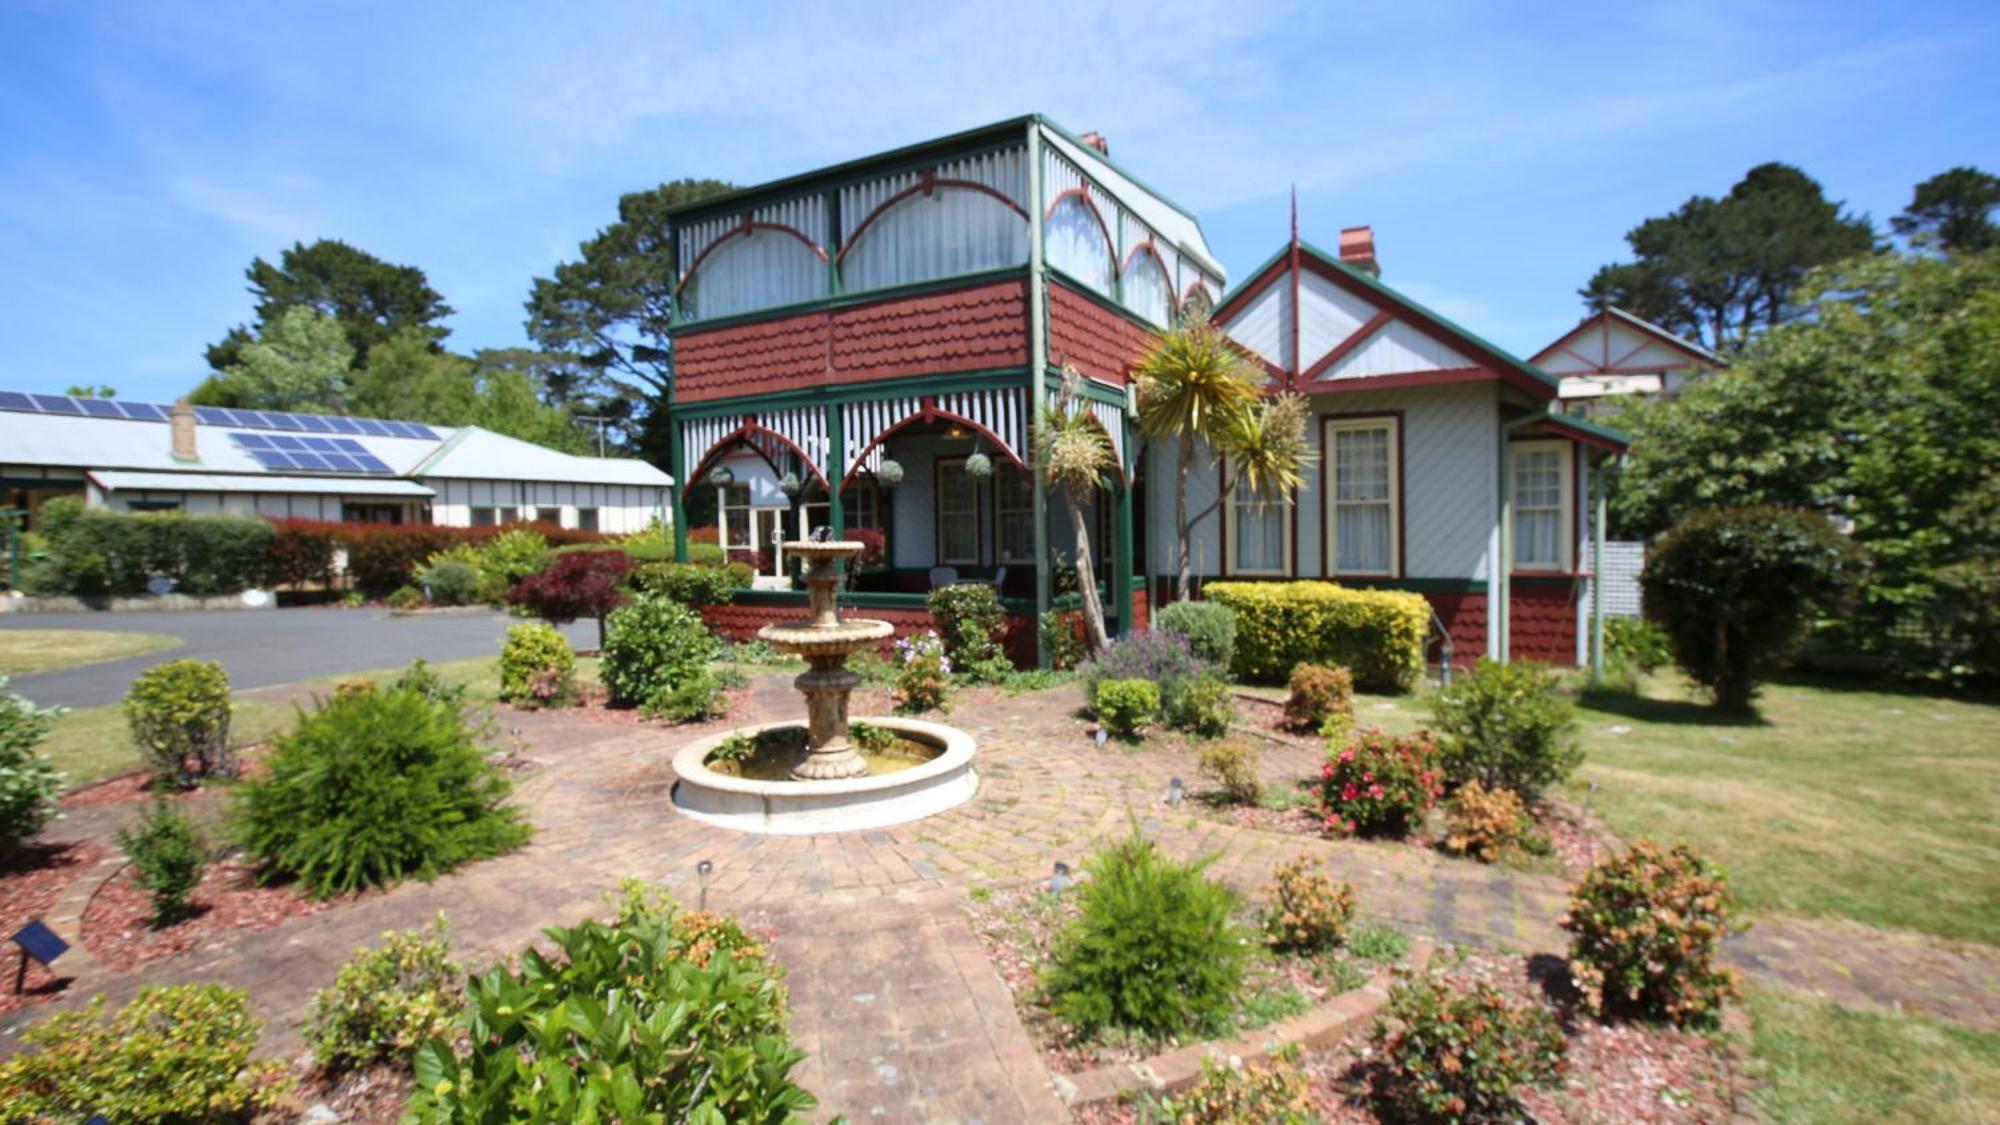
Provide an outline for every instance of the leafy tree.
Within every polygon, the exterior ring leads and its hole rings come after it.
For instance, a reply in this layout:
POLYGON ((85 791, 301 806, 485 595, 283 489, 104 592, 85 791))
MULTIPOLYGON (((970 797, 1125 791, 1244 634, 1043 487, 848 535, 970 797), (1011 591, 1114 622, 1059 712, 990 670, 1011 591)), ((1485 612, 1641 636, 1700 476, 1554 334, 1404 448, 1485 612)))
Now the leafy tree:
POLYGON ((1992 422, 2000 413, 2000 250, 1942 258, 1896 254, 1863 257, 1813 274, 1800 293, 1813 315, 1761 337, 1734 367, 1690 389, 1679 401, 1623 413, 1636 438, 1615 494, 1620 522, 1641 535, 1662 530, 1695 509, 1765 505, 1818 510, 1843 525, 1870 556, 1855 621, 1856 641, 1939 675, 1959 666, 2000 670, 2000 600, 2000 437, 1992 422))
POLYGON ((242 348, 264 332, 286 311, 303 305, 335 318, 343 329, 356 369, 365 366, 370 350, 403 329, 416 329, 426 334, 434 345, 449 333, 439 322, 454 311, 430 285, 421 268, 395 265, 341 241, 322 239, 308 246, 300 242, 285 250, 276 266, 259 257, 245 270, 250 290, 256 297, 256 328, 238 327, 207 351, 208 362, 215 371, 224 372, 238 364, 242 348))
POLYGON ((348 376, 354 352, 335 317, 303 305, 284 310, 236 350, 234 363, 220 373, 209 377, 189 396, 194 404, 265 410, 340 411, 348 395, 348 376))
POLYGON ((1082 396, 1082 375, 1072 366, 1064 365, 1059 399, 1043 409, 1035 434, 1036 469, 1044 475, 1050 485, 1064 492, 1076 545, 1075 556, 1078 589, 1082 599, 1085 625, 1093 653, 1104 649, 1108 642, 1103 608, 1097 592, 1086 513, 1107 473, 1120 470, 1108 437, 1082 396))
POLYGON ((483 376, 490 378, 505 374, 518 374, 530 384, 541 402, 562 412, 564 426, 578 428, 586 443, 574 451, 596 451, 595 435, 602 430, 607 453, 631 450, 648 408, 647 395, 606 375, 604 371, 581 364, 574 356, 528 348, 484 349, 474 354, 483 376))
POLYGON ((348 409, 362 416, 429 422, 437 424, 459 424, 471 413, 478 391, 473 360, 437 348, 432 337, 420 328, 405 328, 373 347, 364 366, 352 373, 348 409))
POLYGON ((99 384, 94 386, 86 385, 71 385, 65 393, 72 397, 110 399, 116 398, 118 393, 115 388, 106 384, 99 384))
POLYGON ((1867 218, 1844 214, 1841 203, 1825 199, 1821 186, 1799 169, 1779 162, 1756 166, 1721 199, 1695 195, 1670 215, 1648 219, 1625 235, 1637 260, 1603 266, 1579 293, 1593 310, 1617 305, 1719 350, 1741 347, 1753 334, 1795 318, 1802 311, 1792 294, 1810 269, 1869 251, 1875 238, 1867 218))
POLYGON ((477 391, 470 410, 458 424, 473 425, 572 454, 594 454, 596 450, 592 435, 579 428, 566 409, 544 403, 530 377, 518 371, 496 370, 478 364, 475 368, 477 391))
POLYGON ((675 281, 666 212, 669 208, 733 190, 734 185, 714 180, 681 179, 620 197, 618 220, 581 245, 578 260, 558 264, 551 278, 536 278, 526 304, 528 335, 545 350, 571 357, 582 367, 662 393, 667 389, 666 346, 675 281))
POLYGON ((1178 450, 1174 497, 1177 538, 1179 597, 1185 601, 1192 593, 1192 528, 1216 509, 1240 479, 1267 495, 1295 488, 1308 457, 1306 433, 1310 412, 1300 395, 1261 396, 1259 371, 1205 318, 1195 313, 1159 333, 1136 369, 1139 428, 1149 439, 1176 439, 1178 450), (1191 516, 1187 513, 1187 479, 1193 467, 1197 440, 1227 461, 1216 500, 1191 516))
POLYGON ((1945 252, 1981 251, 2000 246, 2000 227, 1991 220, 1992 213, 2000 204, 2000 177, 1971 166, 1959 166, 1917 184, 1910 206, 1890 220, 1895 232, 1911 240, 1932 243, 1945 252))

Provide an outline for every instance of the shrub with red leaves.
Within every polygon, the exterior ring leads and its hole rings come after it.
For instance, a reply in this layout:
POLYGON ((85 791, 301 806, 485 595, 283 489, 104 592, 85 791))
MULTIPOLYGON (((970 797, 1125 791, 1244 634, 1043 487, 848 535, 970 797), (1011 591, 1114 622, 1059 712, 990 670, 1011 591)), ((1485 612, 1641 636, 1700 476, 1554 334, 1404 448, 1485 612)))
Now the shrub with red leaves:
POLYGON ((558 554, 547 568, 519 582, 507 595, 509 604, 520 606, 551 624, 564 624, 586 617, 600 619, 625 602, 621 588, 632 567, 630 558, 623 550, 597 550, 558 554))
POLYGON ((335 522, 301 519, 272 519, 276 535, 268 554, 270 580, 275 584, 297 587, 316 582, 332 586, 335 560, 348 526, 335 522))
POLYGON ((854 561, 852 565, 856 567, 863 567, 876 565, 884 561, 886 548, 886 537, 884 532, 878 529, 862 527, 850 527, 843 533, 843 538, 865 544, 864 549, 854 561))

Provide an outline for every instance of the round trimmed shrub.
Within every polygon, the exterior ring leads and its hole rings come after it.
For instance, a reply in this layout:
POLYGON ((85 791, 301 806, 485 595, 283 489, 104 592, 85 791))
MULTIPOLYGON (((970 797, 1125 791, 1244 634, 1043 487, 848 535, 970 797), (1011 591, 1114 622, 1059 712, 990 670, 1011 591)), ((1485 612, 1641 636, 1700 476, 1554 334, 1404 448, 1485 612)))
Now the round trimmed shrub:
POLYGON ((432 604, 444 606, 461 606, 477 604, 481 601, 482 583, 479 571, 472 563, 457 558, 444 558, 427 567, 420 575, 422 583, 429 593, 432 604))
POLYGON ((1383 1012, 1371 1028, 1370 1041, 1380 1058, 1372 1095, 1395 1119, 1417 1121, 1503 1120, 1519 1115, 1514 1093, 1522 1087, 1552 1083, 1564 1073, 1566 1041, 1553 1017, 1539 1005, 1510 1003, 1497 989, 1481 981, 1468 991, 1458 991, 1434 975, 1400 981, 1392 987, 1383 1012))
POLYGON ((331 987, 316 993, 305 1033, 320 1066, 337 1073, 388 1060, 407 1065, 417 1047, 429 1039, 447 1037, 464 1006, 464 970, 451 956, 442 911, 431 927, 384 933, 381 947, 358 950, 339 970, 331 987))
POLYGON ((1182 694, 1166 717, 1169 725, 1199 738, 1210 739, 1225 735, 1236 716, 1235 701, 1228 683, 1217 675, 1203 675, 1195 679, 1182 694))
POLYGON ((4 1111, 8 1121, 82 1121, 94 1114, 119 1123, 172 1123, 238 1120, 277 1105, 292 1083, 281 1061, 252 1062, 262 1023, 250 1014, 248 993, 212 985, 146 986, 124 1007, 106 1019, 101 994, 86 1010, 59 1012, 26 1032, 25 1043, 32 1048, 0 1063, 0 1091, 7 1095, 4 1111))
POLYGON ((1237 634, 1236 613, 1218 601, 1177 601, 1161 607, 1151 615, 1151 629, 1183 637, 1195 655, 1221 670, 1229 669, 1234 658, 1237 634))
POLYGON ((416 690, 360 690, 341 693, 302 718, 294 732, 278 737, 264 776, 252 778, 239 787, 237 814, 242 842, 263 863, 266 876, 295 878, 310 894, 323 897, 393 883, 407 877, 428 879, 470 861, 503 853, 524 843, 531 834, 518 809, 502 804, 512 789, 509 780, 486 760, 453 704, 431 700, 416 690))
POLYGON ((1322 768, 1319 785, 1320 807, 1328 828, 1366 835, 1404 836, 1415 828, 1443 790, 1443 780, 1435 746, 1426 731, 1398 738, 1371 727, 1359 733, 1350 745, 1332 754, 1322 768))
POLYGON ((1593 1009, 1622 1007, 1681 1025, 1714 1026, 1722 1003, 1737 994, 1734 972, 1716 965, 1720 944, 1730 929, 1735 903, 1720 871, 1685 844, 1666 849, 1643 839, 1620 855, 1596 864, 1572 890, 1570 909, 1558 923, 1571 934, 1570 972, 1593 1009))
POLYGON ((1216 742, 1202 747, 1198 754, 1198 768, 1203 776, 1215 782, 1226 799, 1236 804, 1255 805, 1263 798, 1264 786, 1257 769, 1257 753, 1254 747, 1244 742, 1231 740, 1216 742))
POLYGON ((1238 901, 1232 891, 1203 879, 1201 863, 1180 864, 1160 854, 1151 841, 1135 837, 1101 848, 1085 866, 1089 876, 1079 885, 1080 912, 1059 935, 1041 982, 1056 1013, 1088 1034, 1111 1027, 1162 1038, 1221 1028, 1232 1012, 1242 983, 1244 946, 1231 917, 1238 901))
POLYGON ((228 675, 220 663, 183 659, 158 664, 136 678, 125 696, 123 708, 132 740, 157 772, 172 785, 190 788, 204 778, 234 774, 235 764, 229 750, 229 729, 232 710, 228 675))
POLYGON ((1457 675, 1449 686, 1434 692, 1429 701, 1439 739, 1447 781, 1459 785, 1477 781, 1488 789, 1508 789, 1532 801, 1549 786, 1563 781, 1583 760, 1575 735, 1574 708, 1554 670, 1533 660, 1502 663, 1481 656, 1472 672, 1457 675))
POLYGON ((575 678, 575 654, 560 631, 547 624, 531 623, 510 626, 499 661, 500 699, 529 708, 570 706, 578 700, 578 689, 575 678))
POLYGON ((1328 949, 1343 943, 1356 906, 1353 885, 1344 882, 1336 885, 1313 861, 1302 857, 1277 867, 1268 889, 1273 899, 1262 916, 1268 941, 1276 948, 1308 952, 1328 949))
POLYGON ((676 721, 707 718, 720 695, 720 685, 709 665, 717 647, 698 614, 687 606, 658 595, 641 595, 608 616, 600 671, 615 706, 633 706, 676 721))
POLYGON ((1783 664, 1818 615, 1837 605, 1850 590, 1860 570, 1860 551, 1821 514, 1773 507, 1703 510, 1690 515, 1652 544, 1640 580, 1648 612, 1665 630, 1676 661, 1691 678, 1712 692, 1717 707, 1727 710, 1747 710, 1761 681, 1783 664))
POLYGON ((1344 744, 1353 728, 1353 679, 1348 669, 1301 663, 1293 669, 1288 682, 1289 694, 1284 706, 1283 721, 1286 728, 1297 733, 1319 733, 1335 744, 1344 744))
POLYGON ((39 708, 23 696, 6 691, 8 678, 0 675, 0 854, 35 834, 53 813, 64 777, 45 756, 35 753, 33 748, 47 736, 61 708, 39 708))
POLYGON ((1106 730, 1116 737, 1132 738, 1158 718, 1160 710, 1160 693, 1155 683, 1142 679, 1106 681, 1097 687, 1095 711, 1106 730))
POLYGON ((1475 779, 1456 790, 1446 802, 1448 831, 1445 841, 1446 850, 1470 856, 1487 863, 1495 862, 1510 849, 1520 846, 1531 836, 1532 823, 1521 797, 1509 789, 1488 789, 1475 779))

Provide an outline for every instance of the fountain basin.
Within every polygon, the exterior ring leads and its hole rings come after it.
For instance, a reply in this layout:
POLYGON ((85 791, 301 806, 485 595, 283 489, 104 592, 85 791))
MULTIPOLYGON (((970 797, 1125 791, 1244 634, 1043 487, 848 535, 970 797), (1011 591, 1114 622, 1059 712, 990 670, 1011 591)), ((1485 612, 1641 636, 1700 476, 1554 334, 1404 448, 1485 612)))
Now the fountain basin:
POLYGON ((890 773, 832 780, 759 781, 726 775, 705 765, 710 754, 732 735, 754 735, 767 729, 800 726, 796 719, 741 727, 696 740, 675 754, 672 764, 678 779, 672 794, 673 804, 684 814, 709 824, 744 832, 791 835, 860 830, 904 823, 940 813, 967 801, 976 793, 978 779, 972 765, 977 742, 968 733, 942 724, 901 717, 868 717, 865 721, 909 739, 938 747, 941 752, 928 762, 890 773))
POLYGON ((892 636, 895 628, 890 622, 872 619, 847 619, 831 627, 802 622, 766 625, 759 630, 758 637, 773 647, 806 658, 844 656, 864 648, 871 648, 873 642, 892 636))

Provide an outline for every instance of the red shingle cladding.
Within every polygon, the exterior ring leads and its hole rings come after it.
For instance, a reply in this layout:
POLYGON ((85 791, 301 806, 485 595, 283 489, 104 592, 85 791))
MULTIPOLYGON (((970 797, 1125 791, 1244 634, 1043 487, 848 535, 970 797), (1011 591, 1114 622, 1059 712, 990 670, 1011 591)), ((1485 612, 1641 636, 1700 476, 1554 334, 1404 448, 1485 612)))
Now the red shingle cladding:
POLYGON ((1511 610, 1509 628, 1512 658, 1536 660, 1557 665, 1575 665, 1577 653, 1576 635, 1578 582, 1568 578, 1524 578, 1516 575, 1511 584, 1511 610))
MULTIPOLYGON (((1440 592, 1425 592, 1425 596, 1443 622, 1453 644, 1453 667, 1470 668, 1487 652, 1488 599, 1484 593, 1440 592)), ((1427 659, 1441 659, 1442 653, 1436 651, 1427 654, 1427 659)))
POLYGON ((1131 367, 1146 349, 1150 334, 1145 327, 1052 280, 1049 285, 1049 363, 1058 366, 1066 362, 1074 364, 1083 374, 1110 383, 1123 384, 1131 367))
POLYGON ((675 339, 676 397, 686 402, 911 376, 1025 366, 1027 362, 1026 281, 1006 281, 685 333, 675 339))

